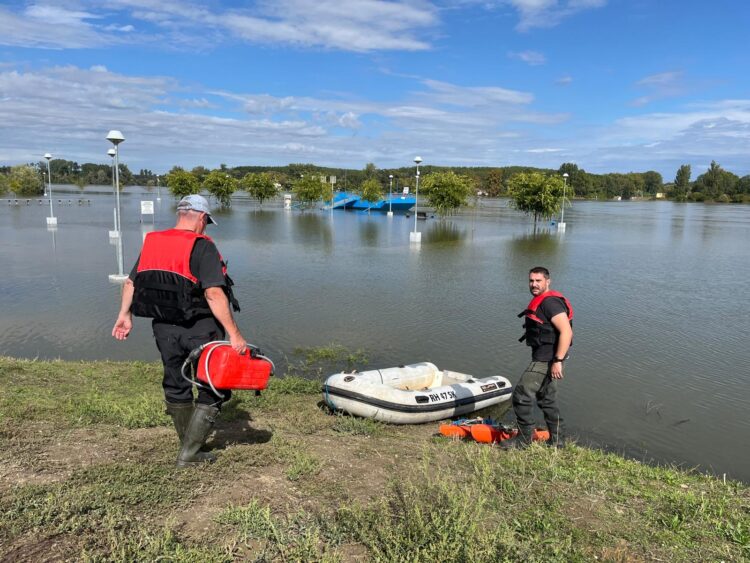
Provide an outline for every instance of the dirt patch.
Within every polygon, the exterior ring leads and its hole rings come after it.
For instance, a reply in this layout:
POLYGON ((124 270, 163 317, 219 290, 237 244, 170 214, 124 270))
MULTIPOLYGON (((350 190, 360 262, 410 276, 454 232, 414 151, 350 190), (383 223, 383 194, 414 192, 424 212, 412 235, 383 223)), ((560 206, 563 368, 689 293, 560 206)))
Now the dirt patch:
POLYGON ((77 539, 66 535, 57 535, 41 538, 35 535, 18 538, 3 549, 4 554, 0 558, 0 563, 36 562, 55 562, 68 561, 76 558, 80 553, 80 546, 77 539))

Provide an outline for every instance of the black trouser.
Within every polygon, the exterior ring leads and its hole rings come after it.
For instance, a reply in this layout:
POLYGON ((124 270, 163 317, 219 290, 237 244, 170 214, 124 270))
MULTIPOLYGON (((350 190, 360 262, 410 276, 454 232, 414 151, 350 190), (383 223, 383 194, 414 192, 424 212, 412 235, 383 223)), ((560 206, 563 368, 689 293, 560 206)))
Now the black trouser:
MULTIPOLYGON (((181 369, 184 362, 191 351, 201 345, 211 341, 224 339, 224 330, 220 323, 213 317, 207 317, 189 323, 173 324, 154 320, 152 324, 155 341, 160 352, 164 368, 163 387, 166 400, 173 403, 187 403, 193 401, 192 384, 181 376, 181 369)), ((220 406, 222 400, 210 388, 206 389, 199 387, 197 403, 220 406)), ((220 390, 224 396, 223 402, 229 400, 232 391, 226 390, 220 390)))
POLYGON ((535 422, 533 411, 534 400, 536 400, 544 415, 545 421, 550 432, 558 433, 558 428, 562 422, 557 404, 557 384, 550 374, 550 362, 532 361, 522 375, 514 390, 512 397, 512 403, 519 427, 534 428, 535 422))

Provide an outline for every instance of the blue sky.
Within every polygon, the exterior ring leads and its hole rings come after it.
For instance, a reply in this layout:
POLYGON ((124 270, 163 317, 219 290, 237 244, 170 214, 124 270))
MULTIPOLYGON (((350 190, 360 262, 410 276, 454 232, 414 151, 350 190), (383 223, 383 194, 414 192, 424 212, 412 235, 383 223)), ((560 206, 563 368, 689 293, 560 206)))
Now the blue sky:
POLYGON ((567 161, 595 173, 655 170, 671 181, 680 164, 692 164, 694 178, 713 160, 741 176, 750 173, 750 49, 747 44, 750 4, 742 0, 401 0, 282 0, 257 2, 158 0, 23 2, 1 0, 0 5, 0 164, 36 161, 44 153, 79 162, 108 162, 106 134, 112 128, 124 132, 121 159, 134 171, 147 167, 160 174, 173 166, 261 165, 300 162, 360 168, 370 161, 382 168, 406 166, 419 154, 426 164, 480 166, 526 165, 555 168, 567 161))

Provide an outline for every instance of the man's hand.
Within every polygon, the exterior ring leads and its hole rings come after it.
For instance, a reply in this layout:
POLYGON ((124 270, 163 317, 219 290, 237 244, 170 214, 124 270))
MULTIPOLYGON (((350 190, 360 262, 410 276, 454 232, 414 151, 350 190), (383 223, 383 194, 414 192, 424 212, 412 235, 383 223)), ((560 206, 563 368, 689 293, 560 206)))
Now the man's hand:
POLYGON ((550 374, 553 379, 563 379, 563 362, 553 362, 551 365, 550 374))
POLYGON ((112 336, 118 340, 125 340, 128 336, 132 328, 132 317, 129 312, 125 314, 120 314, 117 319, 115 324, 112 330, 112 336))
POLYGON ((241 354, 245 353, 247 349, 247 342, 239 332, 234 335, 230 335, 230 344, 235 351, 241 354))

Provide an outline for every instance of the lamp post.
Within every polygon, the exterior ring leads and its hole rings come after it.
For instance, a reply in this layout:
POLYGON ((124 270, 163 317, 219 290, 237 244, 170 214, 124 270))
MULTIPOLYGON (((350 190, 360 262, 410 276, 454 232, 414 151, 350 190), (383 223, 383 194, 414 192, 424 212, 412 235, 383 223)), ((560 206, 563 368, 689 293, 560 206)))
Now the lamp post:
POLYGON ((156 175, 157 189, 157 201, 159 201, 161 200, 160 195, 160 186, 159 182, 160 180, 159 175, 156 175))
POLYGON ((52 189, 51 182, 50 161, 53 156, 49 153, 45 153, 44 157, 47 162, 47 174, 48 190, 50 209, 50 216, 46 220, 46 224, 49 226, 57 226, 57 219, 54 215, 53 212, 52 189))
POLYGON ((568 172, 563 174, 564 186, 560 221, 558 224, 558 231, 565 231, 566 227, 564 220, 564 210, 566 198, 566 192, 567 180, 569 176, 568 172))
POLYGON ((415 189, 414 224, 414 231, 410 235, 410 241, 417 243, 421 242, 421 233, 417 231, 418 205, 418 196, 419 180, 420 176, 419 167, 423 159, 419 156, 417 156, 413 159, 416 165, 416 185, 415 189))
POLYGON ((393 216, 392 208, 393 186, 393 175, 391 174, 390 173, 389 178, 390 183, 389 188, 390 195, 389 196, 389 210, 386 215, 390 217, 393 216))
POLYGON ((115 177, 116 211, 116 224, 118 233, 117 242, 117 246, 118 274, 113 274, 109 276, 110 281, 119 282, 123 282, 127 277, 123 272, 123 255, 121 225, 120 200, 119 195, 119 150, 118 145, 125 140, 121 132, 117 130, 111 130, 106 137, 114 146, 114 158, 115 177))
POLYGON ((113 192, 115 199, 115 208, 113 209, 114 223, 114 230, 109 231, 110 238, 115 238, 119 236, 119 231, 117 209, 117 192, 115 184, 115 176, 114 159, 116 152, 114 148, 110 148, 107 153, 111 158, 111 171, 113 192))

